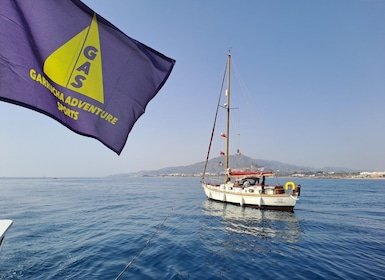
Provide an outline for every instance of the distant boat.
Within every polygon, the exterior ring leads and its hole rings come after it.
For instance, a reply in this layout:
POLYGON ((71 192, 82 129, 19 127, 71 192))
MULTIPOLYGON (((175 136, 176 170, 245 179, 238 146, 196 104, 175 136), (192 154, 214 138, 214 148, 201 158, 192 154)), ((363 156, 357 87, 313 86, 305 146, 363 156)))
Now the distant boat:
POLYGON ((0 220, 0 247, 1 249, 4 242, 5 234, 9 228, 10 228, 13 223, 13 221, 12 220, 4 219, 5 220, 0 220))
MULTIPOLYGON (((241 206, 248 206, 263 209, 287 211, 292 212, 300 196, 300 185, 290 181, 286 182, 285 185, 276 184, 272 185, 267 184, 265 178, 276 176, 270 171, 258 170, 256 171, 232 170, 229 165, 230 117, 230 70, 231 56, 229 52, 227 62, 227 88, 226 92, 227 102, 223 107, 218 103, 216 117, 220 107, 222 107, 227 111, 226 126, 226 133, 221 133, 220 136, 226 139, 226 152, 221 152, 225 157, 225 164, 224 177, 220 183, 212 183, 206 175, 207 163, 209 159, 211 144, 215 130, 216 118, 215 119, 208 151, 204 170, 202 176, 202 186, 207 197, 212 200, 228 203, 237 204, 241 206)), ((239 149, 236 154, 240 155, 239 149)))

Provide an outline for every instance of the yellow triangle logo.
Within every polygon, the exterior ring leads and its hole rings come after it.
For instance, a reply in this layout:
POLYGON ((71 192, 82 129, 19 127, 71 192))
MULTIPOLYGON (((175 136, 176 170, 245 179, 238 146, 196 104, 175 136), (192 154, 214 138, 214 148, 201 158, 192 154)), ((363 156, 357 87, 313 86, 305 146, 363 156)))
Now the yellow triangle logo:
POLYGON ((47 58, 44 64, 43 71, 51 80, 60 85, 98 101, 104 103, 102 64, 99 34, 96 14, 94 14, 91 25, 86 28, 60 47, 47 58))

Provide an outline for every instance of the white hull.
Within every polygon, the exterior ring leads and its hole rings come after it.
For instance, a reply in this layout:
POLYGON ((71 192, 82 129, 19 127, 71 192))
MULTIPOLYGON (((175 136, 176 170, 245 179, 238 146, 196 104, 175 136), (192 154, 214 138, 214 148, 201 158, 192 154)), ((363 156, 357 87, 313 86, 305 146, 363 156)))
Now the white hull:
POLYGON ((12 220, 4 219, 5 220, 0 220, 0 247, 2 246, 5 236, 5 234, 9 228, 10 228, 13 223, 13 221, 12 220))
POLYGON ((202 182, 202 186, 204 189, 206 196, 210 199, 217 201, 236 204, 243 206, 249 206, 263 209, 267 209, 287 211, 293 211, 294 208, 298 199, 298 192, 289 193, 275 194, 275 186, 264 186, 264 194, 261 186, 257 185, 244 188, 238 187, 234 187, 234 183, 230 182, 226 184, 215 185, 202 182))

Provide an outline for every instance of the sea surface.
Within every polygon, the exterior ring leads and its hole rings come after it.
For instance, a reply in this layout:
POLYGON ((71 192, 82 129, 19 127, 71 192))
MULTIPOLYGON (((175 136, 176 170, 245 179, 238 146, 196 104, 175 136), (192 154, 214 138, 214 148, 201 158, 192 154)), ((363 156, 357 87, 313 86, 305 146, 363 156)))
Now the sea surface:
MULTIPOLYGON (((293 213, 253 209, 210 201, 205 197, 199 178, 0 178, 0 218, 15 220, 8 232, 0 254, 0 279, 385 279, 385 180, 305 179, 295 180, 302 185, 301 196, 293 213)), ((286 183, 282 178, 279 183, 286 183)))

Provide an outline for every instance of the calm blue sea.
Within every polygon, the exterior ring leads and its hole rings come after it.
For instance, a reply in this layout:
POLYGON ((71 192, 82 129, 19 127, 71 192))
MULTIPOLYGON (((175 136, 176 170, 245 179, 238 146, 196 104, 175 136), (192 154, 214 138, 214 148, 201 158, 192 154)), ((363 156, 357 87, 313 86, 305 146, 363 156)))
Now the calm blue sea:
POLYGON ((8 232, 0 256, 0 279, 116 279, 177 279, 385 279, 385 180, 363 180, 301 179, 301 196, 294 213, 265 211, 208 201, 205 197, 198 178, 66 178, 14 179, 0 178, 0 218, 14 219, 14 224, 8 232))

